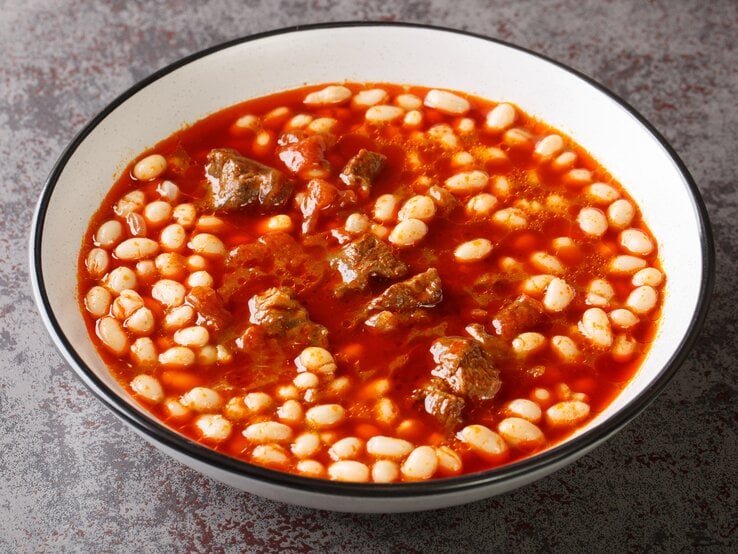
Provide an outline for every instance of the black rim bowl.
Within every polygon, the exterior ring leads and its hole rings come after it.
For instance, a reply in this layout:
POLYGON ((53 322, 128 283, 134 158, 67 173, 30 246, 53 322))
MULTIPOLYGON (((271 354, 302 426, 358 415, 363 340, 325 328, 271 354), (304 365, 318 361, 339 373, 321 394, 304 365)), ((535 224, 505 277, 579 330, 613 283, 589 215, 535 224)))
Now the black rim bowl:
POLYGON ((552 465, 561 464, 579 451, 594 447, 618 431, 647 407, 663 389, 686 358, 704 323, 714 283, 714 245, 706 208, 694 181, 676 152, 650 123, 624 100, 591 78, 561 63, 522 47, 478 34, 436 26, 410 23, 336 22, 283 28, 247 36, 211 47, 181 59, 161 69, 137 83, 115 99, 85 126, 63 152, 55 164, 45 184, 36 211, 31 234, 30 251, 31 274, 40 310, 46 317, 45 323, 62 355, 89 389, 121 419, 139 432, 165 446, 217 469, 296 490, 347 497, 386 498, 407 498, 456 493, 502 483, 528 473, 534 473, 552 465), (596 427, 533 456, 511 464, 476 473, 421 482, 385 484, 359 484, 309 478, 269 469, 233 458, 190 440, 155 420, 135 411, 86 366, 56 320, 47 297, 41 259, 41 244, 48 205, 59 177, 81 143, 94 128, 123 102, 145 87, 190 62, 235 45, 272 36, 308 30, 358 26, 367 27, 403 27, 420 28, 458 34, 496 43, 521 51, 546 61, 578 77, 614 100, 634 116, 661 144, 671 157, 688 186, 699 222, 703 272, 698 303, 687 332, 667 363, 646 388, 613 416, 596 427))

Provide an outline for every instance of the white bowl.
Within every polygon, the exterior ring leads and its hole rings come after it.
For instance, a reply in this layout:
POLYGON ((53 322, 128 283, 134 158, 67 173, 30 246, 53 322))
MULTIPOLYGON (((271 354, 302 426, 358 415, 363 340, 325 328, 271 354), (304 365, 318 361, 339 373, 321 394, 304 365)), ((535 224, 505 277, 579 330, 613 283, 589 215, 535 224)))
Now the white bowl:
POLYGON ((230 485, 276 500, 323 509, 359 512, 400 512, 445 507, 500 494, 540 478, 575 460, 609 437, 646 407, 676 371, 694 341, 705 316, 713 279, 713 248, 707 215, 694 182, 674 152, 646 120, 602 86, 560 64, 514 46, 461 32, 406 24, 350 23, 322 25, 275 31, 240 39, 190 56, 154 74, 124 93, 88 124, 63 153, 48 179, 37 208, 31 239, 31 273, 36 301, 48 330, 65 359, 97 397, 138 434, 183 463, 230 485), (77 260, 82 238, 91 217, 116 178, 134 156, 187 124, 245 99, 310 84, 348 80, 416 84, 464 91, 497 101, 511 100, 529 113, 566 133, 584 147, 620 181, 640 206, 646 222, 658 240, 662 263, 668 278, 665 289, 663 313, 656 339, 636 376, 610 406, 565 442, 530 458, 496 469, 449 479, 393 485, 361 485, 309 479, 254 466, 203 447, 154 420, 131 399, 109 373, 90 340, 76 300, 77 260))

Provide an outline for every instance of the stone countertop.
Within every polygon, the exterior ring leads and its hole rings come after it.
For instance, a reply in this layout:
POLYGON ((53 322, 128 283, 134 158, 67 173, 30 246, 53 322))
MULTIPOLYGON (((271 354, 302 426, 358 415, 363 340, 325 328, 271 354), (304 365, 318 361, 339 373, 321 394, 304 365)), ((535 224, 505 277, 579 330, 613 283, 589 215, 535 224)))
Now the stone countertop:
POLYGON ((734 0, 625 1, 563 0, 540 2, 418 0, 406 3, 357 0, 187 2, 180 0, 83 3, 53 0, 9 0, 0 10, 0 207, 0 319, 0 551, 162 552, 167 551, 350 551, 383 552, 460 551, 633 551, 653 546, 662 551, 734 551, 738 542, 737 338, 736 277, 738 273, 738 190, 735 170, 738 151, 738 80, 736 44, 738 5, 734 0), (83 125, 117 95, 153 71, 185 55, 232 38, 298 23, 362 19, 413 21, 448 26, 496 37, 541 52, 589 75, 625 98, 666 136, 689 168, 707 203, 715 233, 718 270, 712 307, 699 343, 668 387, 640 417, 602 447, 549 477, 504 496, 446 510, 404 515, 354 515, 315 511, 268 501, 214 482, 164 456, 120 424, 65 365, 41 323, 29 290, 27 240, 33 207, 55 159, 83 125))

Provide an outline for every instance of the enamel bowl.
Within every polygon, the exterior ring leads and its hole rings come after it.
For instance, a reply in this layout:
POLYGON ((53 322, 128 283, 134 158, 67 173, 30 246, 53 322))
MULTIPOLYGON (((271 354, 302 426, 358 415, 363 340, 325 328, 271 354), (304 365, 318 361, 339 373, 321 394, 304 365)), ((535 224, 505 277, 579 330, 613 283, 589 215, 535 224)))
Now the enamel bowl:
POLYGON ((713 246, 705 209, 694 183, 677 155, 645 119, 602 86, 560 64, 514 46, 483 37, 450 30, 403 24, 349 23, 287 29, 243 38, 190 56, 150 76, 120 96, 86 126, 62 154, 49 177, 39 201, 32 230, 30 256, 32 281, 36 301, 48 330, 65 359, 91 391, 123 422, 163 451, 200 472, 238 488, 279 501, 323 509, 358 512, 394 512, 423 510, 465 503, 509 491, 547 475, 592 450, 634 418, 662 390, 685 357, 704 320, 713 280, 713 246), (352 484, 310 479, 270 470, 228 457, 193 442, 149 417, 111 377, 89 338, 76 301, 77 257, 88 222, 117 177, 132 158, 188 123, 243 100, 309 84, 344 81, 405 83, 460 90, 497 101, 510 101, 568 135, 584 147, 625 186, 641 208, 648 226, 657 238, 666 280, 662 321, 654 343, 639 372, 612 404, 565 442, 525 460, 488 471, 448 479, 389 485, 352 484))

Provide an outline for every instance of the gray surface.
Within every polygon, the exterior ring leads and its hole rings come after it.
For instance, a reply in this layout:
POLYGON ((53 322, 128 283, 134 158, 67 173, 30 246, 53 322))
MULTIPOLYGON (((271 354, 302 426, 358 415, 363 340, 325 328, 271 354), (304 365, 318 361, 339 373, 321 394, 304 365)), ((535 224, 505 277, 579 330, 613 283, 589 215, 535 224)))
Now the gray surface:
POLYGON ((735 293, 738 252, 736 165, 738 125, 736 55, 737 3, 733 0, 599 2, 576 0, 548 2, 470 2, 414 1, 407 4, 317 0, 309 2, 200 2, 196 8, 183 1, 86 3, 0 0, 0 203, 0 319, 0 551, 199 551, 242 550, 423 551, 482 550, 559 551, 632 550, 655 545, 662 551, 730 551, 738 542, 736 343, 735 293), (716 292, 706 327, 696 348, 667 389, 642 416, 605 445, 564 470, 514 493, 454 509, 398 516, 360 516, 320 512, 273 503, 213 482, 160 454, 118 423, 63 363, 42 326, 29 292, 26 244, 32 209, 56 157, 89 118, 135 81, 186 54, 241 35, 299 23, 352 19, 406 20, 452 26, 494 36, 542 52, 594 77, 627 99, 667 137, 689 167, 706 200, 714 224, 718 261, 716 292))

